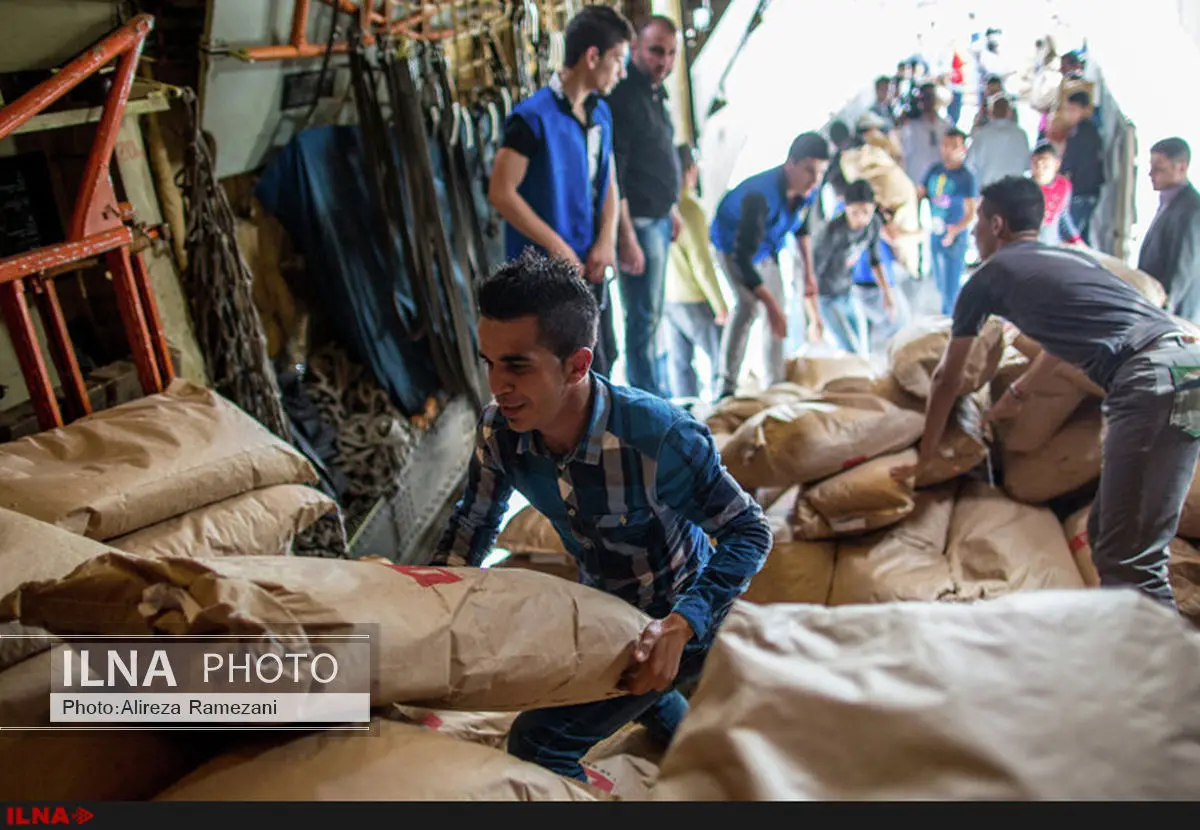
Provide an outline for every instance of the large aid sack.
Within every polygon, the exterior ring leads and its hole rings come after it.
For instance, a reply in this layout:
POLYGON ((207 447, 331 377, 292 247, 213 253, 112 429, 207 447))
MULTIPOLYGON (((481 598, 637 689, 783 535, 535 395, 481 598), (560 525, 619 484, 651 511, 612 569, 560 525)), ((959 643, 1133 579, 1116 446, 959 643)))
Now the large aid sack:
MULTIPOLYGON (((911 323, 894 336, 887 347, 890 373, 907 392, 923 399, 928 398, 934 372, 941 361, 950 340, 951 322, 950 317, 938 316, 911 323)), ((976 391, 991 380, 1000 365, 1004 350, 1004 326, 997 318, 989 318, 974 343, 965 362, 958 394, 966 394, 976 391)))
POLYGON ((757 604, 790 603, 823 604, 827 602, 833 576, 836 545, 831 541, 776 541, 768 555, 762 568, 752 579, 741 600, 757 604))
POLYGON ((834 608, 735 605, 715 642, 689 710, 663 760, 654 799, 666 801, 765 800, 1196 800, 1200 795, 1200 639, 1180 617, 1134 591, 1049 591, 1015 595, 987 603, 895 603, 834 608))
POLYGON ((731 434, 749 418, 770 407, 809 399, 819 396, 814 389, 789 382, 782 382, 773 385, 754 396, 731 396, 717 402, 705 420, 706 426, 716 435, 731 434))
POLYGON ((95 413, 61 427, 0 445, 0 506, 99 540, 108 540, 251 490, 279 484, 316 484, 317 473, 305 457, 229 401, 210 390, 178 378, 166 391, 95 413))
POLYGON ((798 538, 810 540, 831 538, 874 530, 899 522, 914 510, 913 487, 894 479, 891 473, 894 468, 917 464, 917 450, 910 449, 899 453, 878 457, 822 481, 808 488, 796 501, 793 531, 798 538))
POLYGON ((306 557, 233 557, 205 560, 172 558, 145 560, 123 554, 107 554, 90 560, 62 579, 29 583, 0 600, 0 620, 12 618, 60 634, 284 634, 292 636, 359 633, 361 626, 378 626, 375 669, 379 678, 372 704, 406 703, 466 710, 503 711, 588 702, 622 695, 617 686, 649 617, 622 600, 592 588, 528 570, 414 567, 306 557))
POLYGON ((1099 401, 1093 401, 1080 408, 1078 412, 1042 446, 1030 452, 1016 452, 1006 447, 1003 454, 1004 488, 1012 498, 1031 504, 1042 504, 1060 496, 1075 492, 1099 477, 1101 469, 1103 420, 1099 401))

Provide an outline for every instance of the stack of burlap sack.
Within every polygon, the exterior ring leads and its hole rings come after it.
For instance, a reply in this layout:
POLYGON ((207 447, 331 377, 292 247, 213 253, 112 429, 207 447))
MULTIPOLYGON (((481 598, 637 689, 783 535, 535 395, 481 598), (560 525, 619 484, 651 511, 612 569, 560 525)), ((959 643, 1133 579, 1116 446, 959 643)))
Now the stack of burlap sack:
POLYGON ((208 390, 177 382, 166 392, 0 447, 0 635, 0 727, 49 727, 51 666, 68 648, 72 635, 228 634, 290 638, 291 647, 308 636, 357 632, 364 624, 378 632, 371 738, 356 733, 310 730, 247 741, 240 733, 61 731, 0 732, 0 801, 395 799, 600 800, 647 797, 655 756, 636 729, 620 734, 588 756, 590 784, 584 785, 515 759, 498 746, 517 711, 612 698, 647 617, 630 605, 591 588, 530 571, 414 568, 371 562, 287 556, 290 538, 336 505, 309 486, 317 477, 305 458, 224 399, 208 390))

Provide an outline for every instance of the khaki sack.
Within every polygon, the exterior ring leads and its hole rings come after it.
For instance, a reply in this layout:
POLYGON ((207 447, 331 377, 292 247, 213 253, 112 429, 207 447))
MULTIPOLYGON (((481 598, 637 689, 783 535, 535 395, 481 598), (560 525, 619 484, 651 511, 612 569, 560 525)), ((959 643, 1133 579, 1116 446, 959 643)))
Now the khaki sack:
POLYGON ((1176 537, 1169 545, 1170 556, 1169 575, 1177 607, 1181 615, 1200 627, 1200 552, 1187 540, 1176 537))
POLYGON ((323 731, 296 738, 279 740, 223 755, 185 777, 157 797, 155 801, 296 801, 598 801, 607 797, 584 785, 491 747, 455 739, 420 726, 376 718, 371 727, 379 734, 360 734, 323 731))
POLYGON ((177 378, 166 391, 86 416, 68 425, 0 445, 0 506, 55 524, 71 532, 101 540, 111 539, 253 489, 282 484, 317 483, 316 471, 304 456, 233 404, 211 390, 177 378))
POLYGON ((990 801, 1033 800, 1196 800, 1200 795, 1200 638, 1164 607, 1133 591, 1051 591, 1016 595, 988 603, 901 603, 837 608, 735 605, 716 640, 688 712, 665 756, 654 796, 661 801, 772 800, 967 800, 990 801))
POLYGON ((947 555, 960 598, 968 599, 989 599, 1018 591, 1085 588, 1083 579, 1071 553, 1062 525, 1049 509, 1022 504, 1009 498, 1000 491, 978 482, 967 482, 962 486, 952 515, 947 546, 947 555))
MULTIPOLYGON (((1046 445, 1088 398, 1087 394, 1071 376, 1076 370, 1068 364, 1059 364, 1052 372, 1042 377, 1037 388, 1030 390, 1016 417, 997 422, 998 437, 1004 449, 1016 452, 1032 452, 1046 445)), ((1010 366, 1001 369, 993 383, 993 389, 997 402, 1016 379, 1020 377, 1028 367, 1010 366)))
POLYGON ((885 399, 903 409, 925 413, 925 401, 906 391, 891 374, 886 374, 878 378, 856 377, 841 378, 828 382, 822 390, 823 394, 869 394, 885 399))
MULTIPOLYGON (((0 802, 39 802, 136 801, 148 799, 208 759, 211 735, 142 731, 78 731, 64 730, 0 730, 0 758, 4 758, 0 780, 0 802)), ((67 647, 57 646, 0 671, 0 727, 50 727, 51 660, 67 647)))
POLYGON ((1177 534, 1182 537, 1190 539, 1200 538, 1200 465, 1197 470, 1187 494, 1180 518, 1177 534))
POLYGON ((1015 499, 1031 504, 1040 504, 1076 491, 1098 478, 1100 474, 1102 449, 1101 436, 1103 421, 1098 401, 1084 407, 1042 447, 1029 453, 1019 453, 1006 448, 1003 455, 1004 471, 1004 489, 1015 499))
POLYGON ((917 191, 915 185, 888 151, 878 146, 868 144, 863 146, 845 150, 838 156, 842 172, 847 181, 866 180, 871 184, 876 196, 876 202, 886 210, 896 210, 903 206, 917 201, 917 191))
POLYGON ((915 483, 916 487, 923 488, 943 483, 971 471, 988 458, 991 432, 984 419, 990 406, 990 399, 986 388, 974 393, 960 397, 956 403, 934 457, 929 465, 919 470, 915 483))
POLYGON ((705 421, 706 425, 714 435, 731 434, 749 418, 772 406, 801 401, 817 397, 817 393, 810 388, 787 382, 782 382, 773 385, 755 396, 732 396, 724 399, 717 403, 705 421))
MULTIPOLYGON (((890 371, 902 388, 911 394, 923 399, 928 398, 934 372, 941 361, 950 340, 951 318, 943 316, 937 316, 910 324, 893 337, 887 346, 890 371)), ((988 319, 974 343, 965 362, 960 387, 957 391, 959 395, 968 394, 981 388, 990 381, 999 367, 1004 351, 1004 328, 1002 322, 993 317, 988 319)))
POLYGON ((375 668, 379 679, 372 705, 401 703, 475 711, 504 711, 588 702, 622 695, 616 687, 631 658, 633 647, 650 618, 628 603, 595 589, 527 570, 415 567, 304 557, 229 557, 207 560, 172 558, 145 560, 123 554, 108 554, 92 559, 63 579, 31 583, 0 600, 0 621, 13 614, 24 624, 41 626, 57 634, 344 634, 365 623, 379 626, 375 668))
POLYGON ((790 383, 802 388, 820 391, 829 382, 839 379, 850 377, 874 378, 876 374, 869 360, 855 355, 843 354, 833 357, 796 357, 788 359, 785 364, 785 377, 790 383))
POLYGON ((591 785, 621 800, 632 801, 651 801, 651 793, 659 771, 658 765, 666 748, 653 739, 645 727, 632 722, 590 749, 581 762, 591 785))
POLYGON ((295 537, 325 515, 337 509, 337 504, 322 492, 308 485, 284 484, 253 490, 192 511, 109 541, 110 546, 126 552, 150 558, 168 556, 198 558, 229 556, 247 556, 290 555, 295 537))
POLYGON ((802 488, 796 486, 787 489, 777 498, 771 501, 769 505, 764 505, 764 514, 767 520, 775 543, 788 542, 793 541, 795 534, 793 527, 793 522, 798 502, 802 500, 801 495, 802 488))
POLYGON ((775 407, 764 411, 745 422, 722 451, 722 461, 733 476, 744 488, 786 487, 820 480, 880 455, 895 452, 910 446, 920 438, 924 427, 924 414, 904 410, 881 398, 863 394, 831 394, 817 400, 775 407))
POLYGON ((793 523, 800 539, 821 539, 866 532, 894 524, 910 514, 914 507, 912 488, 895 480, 890 473, 896 467, 915 465, 917 461, 917 450, 910 449, 899 453, 878 457, 811 486, 796 503, 796 516, 793 523))
POLYGON ((1133 287, 1157 308, 1165 308, 1167 304, 1168 294, 1160 282, 1150 274, 1129 265, 1119 258, 1102 252, 1093 248, 1082 246, 1082 252, 1094 259, 1103 267, 1133 287))
MULTIPOLYGON (((1003 361, 1001 372, 997 374, 997 379, 1004 374, 1004 389, 1023 372, 1028 369, 1031 362, 1042 353, 1042 346, 1024 334, 1017 332, 1014 341, 1014 348, 1024 360, 1021 370, 1017 372, 1004 372, 1004 367, 1011 362, 1008 357, 1003 361)), ((1056 369, 1056 374, 1069 380, 1087 395, 1104 398, 1106 392, 1083 372, 1072 364, 1062 362, 1056 369)))
POLYGON ((508 522, 498 536, 494 546, 506 550, 514 554, 555 554, 568 555, 558 532, 548 518, 529 504, 517 512, 508 522))
POLYGON ((1081 577, 1086 587, 1095 588, 1100 586, 1100 579, 1092 555, 1092 550, 1089 539, 1087 524, 1091 508, 1087 507, 1077 511, 1067 518, 1064 523, 1064 530, 1072 556, 1080 572, 1081 577))
POLYGON ((827 601, 834 571, 835 544, 831 542, 794 541, 790 542, 775 542, 761 570, 752 579, 741 599, 755 604, 789 603, 802 603, 823 604, 827 601))
POLYGON ((429 708, 394 704, 388 714, 391 719, 428 728, 455 739, 468 741, 504 750, 514 720, 521 713, 515 712, 472 712, 429 708))
POLYGON ((917 493, 913 514, 892 528, 860 537, 839 541, 828 605, 842 605, 907 601, 934 601, 954 596, 956 588, 945 552, 957 485, 953 483, 917 493))
MULTIPOLYGON (((23 583, 58 578, 66 575, 79 565, 94 557, 113 552, 113 548, 24 515, 0 508, 0 597, 14 591, 23 583)), ((43 629, 25 626, 15 622, 0 622, 0 669, 4 669, 49 648, 60 640, 43 629)))

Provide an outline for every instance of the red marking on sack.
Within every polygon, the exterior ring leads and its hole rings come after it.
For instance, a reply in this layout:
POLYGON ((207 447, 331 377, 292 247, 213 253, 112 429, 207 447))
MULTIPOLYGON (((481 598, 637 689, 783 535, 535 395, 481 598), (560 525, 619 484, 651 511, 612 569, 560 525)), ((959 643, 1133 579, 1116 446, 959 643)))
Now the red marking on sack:
POLYGON ((452 572, 442 568, 395 565, 389 565, 393 570, 411 577, 422 587, 429 587, 439 584, 451 584, 462 581, 462 577, 452 572))
POLYGON ((1087 531, 1082 531, 1069 540, 1069 545, 1070 551, 1074 553, 1083 548, 1089 546, 1087 531))
POLYGON ((440 729, 444 725, 444 721, 434 713, 428 713, 422 718, 421 723, 430 728, 436 730, 440 729))
POLYGON ((844 470, 858 465, 868 460, 868 456, 862 456, 850 459, 843 463, 842 468, 844 470))
POLYGON ((598 771, 584 765, 584 769, 589 784, 595 786, 605 792, 612 792, 614 788, 614 782, 606 776, 598 771))

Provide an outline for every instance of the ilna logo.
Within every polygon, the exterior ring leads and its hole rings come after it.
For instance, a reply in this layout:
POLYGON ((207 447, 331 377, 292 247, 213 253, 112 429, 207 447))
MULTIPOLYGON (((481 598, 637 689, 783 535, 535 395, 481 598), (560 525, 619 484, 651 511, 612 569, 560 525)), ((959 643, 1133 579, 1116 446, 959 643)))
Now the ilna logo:
POLYGON ((68 813, 65 807, 34 807, 8 806, 5 811, 8 826, 22 825, 83 824, 89 821, 95 816, 91 812, 81 807, 77 807, 74 811, 68 813))

